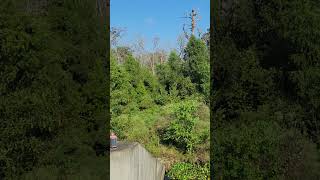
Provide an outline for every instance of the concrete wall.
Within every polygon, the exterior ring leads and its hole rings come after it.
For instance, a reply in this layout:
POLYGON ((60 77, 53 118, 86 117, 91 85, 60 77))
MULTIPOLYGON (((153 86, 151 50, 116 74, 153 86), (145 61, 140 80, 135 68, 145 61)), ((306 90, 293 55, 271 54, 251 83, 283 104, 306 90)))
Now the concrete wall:
POLYGON ((110 151, 110 179, 113 180, 163 180, 165 172, 165 167, 161 164, 159 160, 155 158, 143 147, 137 143, 124 144, 120 143, 118 149, 110 151))

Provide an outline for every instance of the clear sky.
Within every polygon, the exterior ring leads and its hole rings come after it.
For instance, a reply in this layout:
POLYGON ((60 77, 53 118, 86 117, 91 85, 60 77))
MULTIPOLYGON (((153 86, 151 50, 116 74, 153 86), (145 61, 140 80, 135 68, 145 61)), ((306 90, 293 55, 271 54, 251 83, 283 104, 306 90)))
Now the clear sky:
POLYGON ((151 50, 152 46, 152 39, 156 36, 160 38, 160 42, 159 47, 167 50, 177 47, 177 36, 182 33, 183 24, 190 24, 189 19, 180 18, 191 12, 192 8, 200 12, 199 13, 201 18, 198 22, 197 27, 201 29, 204 33, 210 26, 210 0, 110 0, 110 22, 111 27, 117 27, 126 28, 126 32, 120 43, 122 45, 126 45, 130 44, 137 39, 138 36, 143 37, 147 50, 151 50))

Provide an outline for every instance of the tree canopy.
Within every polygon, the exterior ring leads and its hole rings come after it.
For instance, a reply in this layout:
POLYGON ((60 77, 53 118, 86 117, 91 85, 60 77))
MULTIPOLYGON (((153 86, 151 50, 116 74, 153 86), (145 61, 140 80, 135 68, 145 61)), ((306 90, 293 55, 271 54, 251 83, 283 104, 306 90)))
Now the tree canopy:
POLYGON ((212 159, 212 167, 214 167, 215 178, 232 179, 318 179, 320 175, 316 169, 319 169, 319 120, 318 95, 319 84, 317 78, 320 71, 319 62, 319 15, 319 4, 312 0, 301 1, 295 0, 286 1, 273 0, 269 1, 241 0, 223 4, 217 25, 213 35, 212 49, 213 59, 211 86, 213 96, 211 100, 213 131, 211 135, 213 140, 212 159))
POLYGON ((20 179, 37 177, 43 179, 48 176, 59 178, 74 178, 92 175, 91 179, 99 179, 108 173, 104 168, 107 164, 106 157, 96 156, 105 154, 106 141, 105 136, 106 132, 107 96, 106 42, 105 30, 100 21, 94 1, 71 2, 55 0, 49 1, 43 6, 38 6, 37 1, 26 5, 21 1, 1 1, 0 21, 0 130, 0 179, 20 179))

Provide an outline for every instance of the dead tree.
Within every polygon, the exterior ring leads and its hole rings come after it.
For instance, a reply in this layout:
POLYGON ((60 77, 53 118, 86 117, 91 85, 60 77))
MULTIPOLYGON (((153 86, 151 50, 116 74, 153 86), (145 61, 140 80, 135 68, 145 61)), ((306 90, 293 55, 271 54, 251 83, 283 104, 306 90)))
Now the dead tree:
MULTIPOLYGON (((193 9, 192 9, 191 13, 186 15, 187 16, 185 16, 181 18, 186 18, 191 20, 191 25, 190 23, 189 27, 191 31, 191 35, 194 35, 194 32, 196 28, 197 20, 198 22, 201 18, 197 12, 193 9)), ((188 36, 187 30, 185 28, 186 25, 184 23, 183 28, 183 30, 186 38, 188 39, 190 36, 189 34, 188 36)), ((199 28, 198 31, 200 31, 199 28)))
POLYGON ((184 49, 186 45, 186 38, 185 40, 186 33, 185 36, 182 34, 180 34, 177 39, 178 45, 179 56, 182 57, 183 57, 184 53, 184 49))
POLYGON ((156 65, 155 58, 155 54, 158 47, 159 41, 160 40, 159 37, 155 37, 153 40, 153 50, 154 52, 152 53, 151 62, 151 69, 153 74, 155 74, 155 63, 156 65))
POLYGON ((125 28, 117 27, 111 27, 110 33, 111 45, 115 47, 117 46, 119 41, 123 36, 126 31, 126 29, 125 28))

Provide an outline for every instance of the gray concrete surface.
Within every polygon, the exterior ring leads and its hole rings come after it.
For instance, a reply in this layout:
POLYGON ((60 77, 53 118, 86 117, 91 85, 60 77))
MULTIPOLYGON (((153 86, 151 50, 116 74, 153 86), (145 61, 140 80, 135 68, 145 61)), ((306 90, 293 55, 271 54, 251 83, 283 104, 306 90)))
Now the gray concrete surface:
POLYGON ((142 146, 138 143, 130 143, 118 142, 118 148, 110 150, 110 179, 113 180, 163 180, 165 172, 165 167, 161 164, 159 160, 155 158, 142 146))

